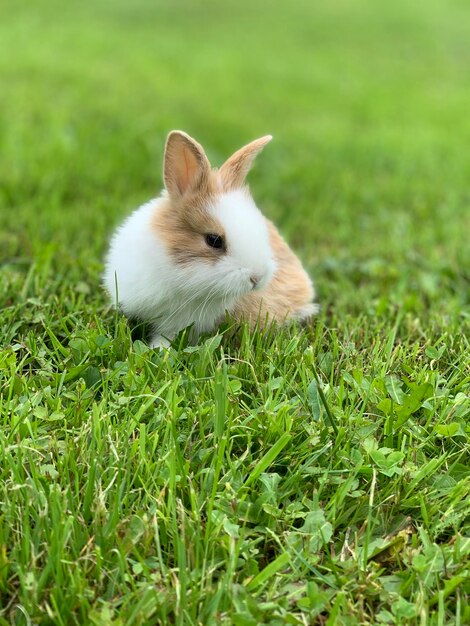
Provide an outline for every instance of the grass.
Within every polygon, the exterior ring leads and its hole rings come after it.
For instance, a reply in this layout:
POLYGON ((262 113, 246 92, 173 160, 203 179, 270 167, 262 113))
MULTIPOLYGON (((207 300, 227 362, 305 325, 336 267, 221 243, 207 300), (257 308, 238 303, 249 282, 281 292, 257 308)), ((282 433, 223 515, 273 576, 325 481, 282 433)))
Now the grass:
POLYGON ((1 9, 0 32, 0 337, 0 624, 91 624, 95 625, 176 624, 463 625, 470 622, 469 303, 470 259, 468 67, 470 16, 464 1, 371 3, 351 1, 270 3, 259 0, 66 3, 5 0, 1 9), (163 140, 169 128, 183 128, 202 141, 215 164, 248 140, 269 132, 275 137, 250 177, 254 196, 267 215, 276 221, 315 278, 323 311, 311 327, 264 336, 227 328, 191 348, 182 334, 169 352, 150 351, 110 309, 100 287, 102 260, 110 232, 121 218, 159 189, 163 140))

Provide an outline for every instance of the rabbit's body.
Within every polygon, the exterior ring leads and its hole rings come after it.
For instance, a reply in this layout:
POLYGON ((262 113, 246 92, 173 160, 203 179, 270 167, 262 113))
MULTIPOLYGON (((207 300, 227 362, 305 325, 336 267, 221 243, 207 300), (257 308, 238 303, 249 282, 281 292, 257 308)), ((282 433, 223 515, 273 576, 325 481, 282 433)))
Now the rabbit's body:
POLYGON ((111 297, 127 316, 150 322, 153 328, 151 346, 166 345, 179 330, 191 325, 193 338, 215 329, 225 317, 227 311, 237 319, 248 319, 253 324, 258 320, 262 324, 267 320, 285 321, 289 319, 303 320, 316 312, 313 286, 300 262, 281 237, 273 224, 267 221, 257 208, 243 182, 252 160, 270 138, 261 138, 234 154, 219 171, 211 169, 203 150, 196 142, 183 133, 176 131, 170 134, 166 148, 164 173, 166 189, 162 196, 141 206, 118 229, 111 242, 104 275, 104 284, 111 297))

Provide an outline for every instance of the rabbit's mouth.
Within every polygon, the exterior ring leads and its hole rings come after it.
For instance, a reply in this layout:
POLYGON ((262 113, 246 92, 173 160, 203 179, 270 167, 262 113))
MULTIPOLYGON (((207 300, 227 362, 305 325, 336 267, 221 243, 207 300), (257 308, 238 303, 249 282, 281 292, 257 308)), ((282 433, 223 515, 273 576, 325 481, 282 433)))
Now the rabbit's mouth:
POLYGON ((250 273, 249 277, 250 283, 250 291, 259 291, 265 288, 269 284, 273 277, 276 269, 276 265, 275 260, 271 259, 268 264, 266 268, 262 272, 258 271, 254 271, 250 273))

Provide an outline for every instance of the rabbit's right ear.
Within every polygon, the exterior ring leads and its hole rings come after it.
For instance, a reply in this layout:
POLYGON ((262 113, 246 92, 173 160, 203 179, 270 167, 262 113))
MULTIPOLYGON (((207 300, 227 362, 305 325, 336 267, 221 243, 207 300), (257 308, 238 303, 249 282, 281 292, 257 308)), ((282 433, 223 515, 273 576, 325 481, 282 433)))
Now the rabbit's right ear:
POLYGON ((169 133, 166 144, 164 159, 164 178, 165 186, 170 196, 176 199, 180 198, 188 191, 197 189, 208 180, 211 168, 202 146, 186 133, 182 131, 175 130, 169 133))
POLYGON ((237 189, 243 186, 247 175, 257 155, 272 138, 270 134, 253 141, 236 152, 221 166, 220 172, 225 190, 237 189))

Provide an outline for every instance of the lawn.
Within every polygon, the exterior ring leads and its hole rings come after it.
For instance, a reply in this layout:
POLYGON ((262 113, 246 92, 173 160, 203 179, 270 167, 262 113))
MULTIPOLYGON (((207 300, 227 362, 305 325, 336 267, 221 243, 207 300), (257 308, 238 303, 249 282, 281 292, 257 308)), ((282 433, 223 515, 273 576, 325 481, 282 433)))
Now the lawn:
POLYGON ((3 0, 0 17, 0 624, 123 626, 165 624, 212 626, 401 624, 427 626, 470 624, 470 113, 470 10, 465 0, 414 2, 218 0, 98 0, 91 2, 3 0), (99 283, 107 240, 120 219, 160 190, 163 143, 170 128, 182 128, 202 142, 215 165, 245 143, 269 132, 274 136, 249 177, 256 203, 277 224, 315 279, 322 313, 307 328, 289 328, 264 336, 227 323, 218 334, 189 347, 184 332, 168 351, 151 351, 124 319, 110 308, 99 283))

